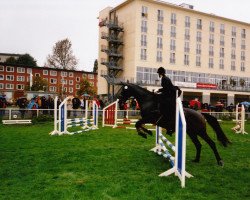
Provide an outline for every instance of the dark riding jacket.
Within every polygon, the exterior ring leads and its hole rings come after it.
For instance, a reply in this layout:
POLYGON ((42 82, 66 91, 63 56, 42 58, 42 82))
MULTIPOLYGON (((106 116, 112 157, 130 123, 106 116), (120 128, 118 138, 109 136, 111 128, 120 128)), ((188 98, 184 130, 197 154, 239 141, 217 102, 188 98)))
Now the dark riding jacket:
POLYGON ((157 91, 160 92, 164 94, 169 96, 173 95, 176 90, 175 86, 173 85, 171 79, 164 75, 163 76, 161 80, 161 84, 162 88, 161 88, 157 91))

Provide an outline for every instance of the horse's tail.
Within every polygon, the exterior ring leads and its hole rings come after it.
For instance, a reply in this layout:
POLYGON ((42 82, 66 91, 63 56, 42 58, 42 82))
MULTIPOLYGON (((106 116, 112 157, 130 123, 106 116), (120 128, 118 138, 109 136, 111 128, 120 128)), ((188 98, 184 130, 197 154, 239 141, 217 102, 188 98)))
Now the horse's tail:
POLYGON ((222 143, 222 145, 226 147, 228 144, 232 144, 231 143, 221 128, 221 127, 217 119, 213 116, 207 113, 202 113, 202 114, 205 118, 210 126, 212 127, 216 134, 217 135, 217 139, 222 143))

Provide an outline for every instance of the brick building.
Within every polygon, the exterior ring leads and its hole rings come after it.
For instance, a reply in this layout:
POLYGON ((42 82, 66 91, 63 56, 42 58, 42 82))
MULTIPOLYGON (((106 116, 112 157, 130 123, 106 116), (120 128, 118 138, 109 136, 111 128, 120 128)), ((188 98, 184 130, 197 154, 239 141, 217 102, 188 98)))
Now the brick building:
POLYGON ((82 71, 56 69, 45 67, 39 67, 20 65, 7 65, 3 63, 0 63, 0 91, 6 94, 7 98, 16 98, 15 93, 23 94, 26 85, 30 85, 30 77, 40 76, 44 79, 46 79, 48 83, 47 87, 43 89, 44 92, 51 93, 59 93, 63 89, 65 95, 76 95, 78 89, 80 89, 80 83, 82 79, 87 79, 93 87, 97 90, 97 73, 82 71))

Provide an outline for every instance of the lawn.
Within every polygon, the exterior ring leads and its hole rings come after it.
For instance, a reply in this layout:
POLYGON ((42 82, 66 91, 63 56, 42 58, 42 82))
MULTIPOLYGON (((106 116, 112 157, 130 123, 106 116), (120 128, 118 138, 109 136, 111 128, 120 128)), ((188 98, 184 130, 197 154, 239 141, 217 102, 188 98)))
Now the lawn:
MULTIPOLYGON (((224 167, 218 166, 211 150, 203 141, 201 160, 199 164, 191 162, 195 154, 194 146, 187 136, 187 171, 195 177, 186 180, 186 189, 181 189, 179 179, 173 175, 169 177, 159 177, 158 175, 170 168, 169 162, 163 158, 149 151, 155 144, 154 137, 144 139, 140 137, 132 130, 106 128, 71 136, 51 136, 47 133, 53 130, 53 124, 49 123, 33 125, 0 125, 0 199, 71 199, 98 200, 119 199, 138 200, 185 199, 196 200, 209 199, 213 200, 250 199, 250 161, 249 156, 250 148, 249 135, 236 135, 231 131, 232 123, 223 122, 222 127, 233 144, 227 148, 223 147, 216 141, 219 152, 225 163, 224 167)), ((250 133, 250 125, 249 122, 246 126, 246 131, 250 133)), ((215 141, 214 134, 209 127, 209 133, 215 141)))

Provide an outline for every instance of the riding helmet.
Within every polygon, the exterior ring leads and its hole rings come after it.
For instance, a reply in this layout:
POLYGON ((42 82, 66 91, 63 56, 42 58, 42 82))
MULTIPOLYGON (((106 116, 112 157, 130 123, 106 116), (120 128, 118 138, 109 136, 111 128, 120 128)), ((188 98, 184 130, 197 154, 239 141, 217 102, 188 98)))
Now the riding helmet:
POLYGON ((166 73, 164 68, 163 67, 159 67, 157 71, 158 74, 165 74, 166 73))

